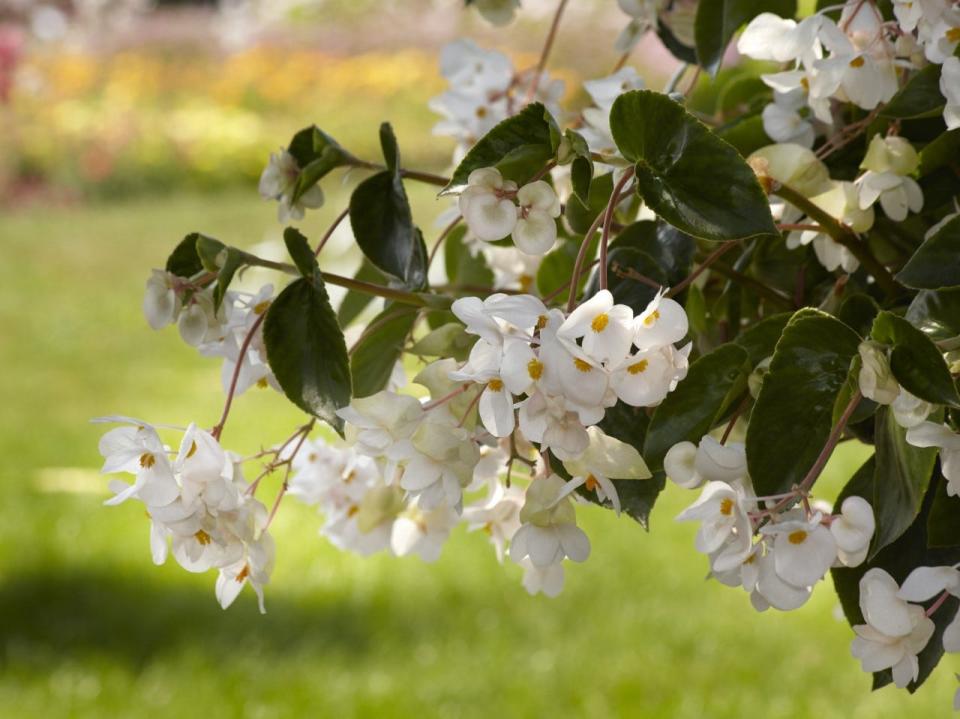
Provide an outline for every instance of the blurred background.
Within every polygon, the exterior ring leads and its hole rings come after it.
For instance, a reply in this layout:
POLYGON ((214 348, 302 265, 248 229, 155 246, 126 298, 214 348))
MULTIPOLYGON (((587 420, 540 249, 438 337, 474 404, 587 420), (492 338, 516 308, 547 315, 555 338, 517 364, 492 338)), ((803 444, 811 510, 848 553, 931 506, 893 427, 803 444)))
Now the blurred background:
MULTIPOLYGON (((594 548, 589 562, 568 568, 566 590, 557 600, 527 596, 515 566, 500 567, 484 535, 456 531, 439 562, 341 554, 317 535, 320 520, 311 510, 287 500, 274 523, 279 555, 262 617, 250 592, 224 613, 214 599, 214 575, 189 575, 174 564, 151 565, 147 521, 132 504, 107 509, 93 416, 121 413, 161 423, 214 425, 222 405, 218 362, 202 359, 171 330, 153 334, 141 317, 144 280, 183 235, 195 229, 266 255, 281 246, 275 204, 260 200, 255 185, 267 158, 298 129, 315 122, 360 157, 376 159, 378 123, 392 121, 408 166, 443 173, 451 160, 452 140, 432 137, 428 99, 444 89, 437 58, 443 44, 463 34, 509 53, 519 68, 534 65, 555 0, 524 0, 521 20, 507 30, 492 29, 456 0, 304 0, 195 2, 0 0, 0 455, 0 716, 7 717, 426 717, 551 716, 724 717, 946 717, 955 685, 949 657, 914 698, 890 688, 870 695, 868 678, 849 655, 850 633, 829 586, 820 586, 808 606, 790 614, 755 614, 745 594, 705 580, 706 562, 692 549, 694 528, 671 521, 694 495, 669 487, 652 515, 651 532, 592 505, 579 511, 594 548)), ((605 74, 616 60, 612 40, 627 21, 612 0, 576 0, 563 22, 550 70, 566 81, 566 103, 584 103, 580 81, 605 74)), ((285 438, 302 419, 278 394, 253 390, 238 400, 223 440, 243 453, 285 438)), ((631 58, 650 88, 659 88, 676 65, 652 37, 631 58)), ((844 444, 818 487, 830 499, 866 456, 865 448, 844 444)), ((346 204, 348 191, 326 183, 327 203, 302 224, 316 238, 346 204)), ((434 217, 447 207, 428 188, 409 186, 417 220, 431 238, 434 217)), ((332 247, 331 262, 356 265, 347 229, 332 247)))

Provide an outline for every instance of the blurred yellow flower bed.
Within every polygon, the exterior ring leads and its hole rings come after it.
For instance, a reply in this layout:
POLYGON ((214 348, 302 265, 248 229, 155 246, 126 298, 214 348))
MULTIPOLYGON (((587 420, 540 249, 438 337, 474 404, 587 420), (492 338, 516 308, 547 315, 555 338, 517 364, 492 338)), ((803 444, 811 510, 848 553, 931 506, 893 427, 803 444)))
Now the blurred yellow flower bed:
POLYGON ((0 109, 7 130, 0 138, 0 192, 9 196, 25 185, 88 195, 117 195, 179 188, 208 189, 256 181, 270 151, 284 145, 295 130, 315 122, 357 155, 374 159, 379 155, 377 133, 381 119, 390 117, 407 159, 440 168, 449 160, 451 145, 447 140, 430 138, 429 129, 437 118, 425 107, 428 98, 444 89, 435 54, 417 50, 338 57, 313 50, 259 47, 225 57, 158 48, 104 56, 66 53, 28 56, 20 67, 10 104, 0 109))

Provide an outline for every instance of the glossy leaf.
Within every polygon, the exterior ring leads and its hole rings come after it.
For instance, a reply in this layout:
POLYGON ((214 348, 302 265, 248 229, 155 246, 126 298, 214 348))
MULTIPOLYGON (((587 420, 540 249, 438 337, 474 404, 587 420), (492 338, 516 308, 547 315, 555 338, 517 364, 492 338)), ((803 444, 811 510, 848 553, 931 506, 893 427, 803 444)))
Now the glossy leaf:
POLYGON ((697 442, 716 425, 736 400, 746 389, 746 383, 752 367, 746 350, 734 344, 726 344, 699 358, 690 365, 687 376, 654 411, 646 437, 643 455, 651 470, 662 468, 663 459, 670 447, 681 441, 697 442))
POLYGON ((875 319, 871 334, 878 342, 893 346, 890 356, 890 366, 895 378, 906 390, 918 397, 932 403, 960 407, 960 396, 941 352, 925 334, 905 319, 884 310, 875 319))
POLYGON ((945 103, 945 99, 940 90, 940 84, 941 67, 936 64, 930 64, 914 74, 906 84, 880 110, 880 115, 887 118, 906 119, 936 116, 940 114, 945 103))
POLYGON ((517 114, 499 123, 480 139, 466 155, 455 170, 450 182, 440 194, 457 192, 463 189, 471 172, 477 168, 497 167, 506 179, 522 184, 530 180, 556 154, 558 133, 554 119, 541 103, 532 103, 517 114))
POLYGON ((932 173, 936 170, 955 161, 960 151, 960 127, 941 134, 923 148, 920 152, 920 165, 918 171, 919 177, 924 177, 932 173))
POLYGON ((331 171, 338 167, 351 164, 354 158, 347 152, 331 137, 314 125, 304 129, 295 134, 288 147, 288 151, 296 160, 301 170, 292 197, 293 204, 305 193, 331 171))
POLYGON ((392 304, 371 321, 351 351, 350 364, 354 397, 365 397, 376 393, 385 388, 388 382, 418 315, 417 309, 409 306, 392 304))
POLYGON ((175 248, 168 258, 165 267, 166 271, 180 277, 187 278, 193 277, 205 269, 197 250, 197 241, 201 234, 195 232, 187 235, 175 248))
POLYGON ((897 275, 898 281, 909 287, 917 289, 940 289, 960 286, 960 216, 956 216, 943 226, 920 246, 897 275))
POLYGON ((305 236, 295 228, 289 227, 284 230, 283 236, 286 248, 302 276, 309 278, 319 269, 318 261, 305 236))
POLYGON ((696 249, 696 243, 692 237, 663 222, 641 221, 629 225, 621 231, 610 245, 610 251, 622 247, 629 247, 642 251, 653 259, 661 271, 668 286, 677 284, 687 277, 691 270, 696 249))
POLYGON ((927 526, 928 534, 928 546, 937 548, 954 547, 960 547, 960 497, 947 495, 947 481, 942 476, 938 464, 934 472, 935 494, 928 518, 927 526))
POLYGON ((343 422, 334 412, 349 403, 351 396, 351 379, 346 346, 319 272, 309 278, 300 278, 289 284, 270 305, 264 323, 263 336, 269 364, 286 396, 301 409, 325 421, 342 434, 343 422))
POLYGON ((730 40, 739 28, 761 12, 771 12, 790 19, 796 14, 797 6, 796 0, 713 0, 699 3, 695 20, 694 30, 697 60, 702 67, 715 76, 721 64, 725 50, 730 40))
POLYGON ((764 318, 746 329, 738 335, 734 341, 747 351, 751 365, 755 366, 768 357, 773 355, 775 347, 792 315, 788 313, 778 313, 764 318))
MULTIPOLYGON (((636 315, 640 314, 660 290, 630 276, 630 273, 637 273, 654 281, 661 287, 666 286, 666 278, 656 262, 646 253, 631 247, 619 247, 608 252, 608 289, 613 295, 615 302, 630 307, 636 315)), ((590 279, 584 289, 584 297, 592 297, 599 289, 599 264, 591 274, 590 279)))
POLYGON ((934 341, 941 341, 960 335, 960 289, 934 291, 923 290, 918 293, 907 310, 905 317, 911 324, 918 328, 934 341))
POLYGON ((694 237, 716 241, 762 236, 780 237, 771 216, 767 199, 753 171, 733 147, 719 138, 677 103, 662 94, 644 90, 623 93, 614 103, 610 118, 612 134, 623 155, 636 164, 637 190, 648 206, 665 221, 694 237))
POLYGON ((746 442, 747 459, 751 477, 758 495, 770 495, 787 491, 802 480, 820 453, 832 429, 832 412, 836 398, 847 378, 850 365, 860 342, 858 335, 837 319, 817 310, 805 309, 797 312, 783 330, 751 415, 746 442))

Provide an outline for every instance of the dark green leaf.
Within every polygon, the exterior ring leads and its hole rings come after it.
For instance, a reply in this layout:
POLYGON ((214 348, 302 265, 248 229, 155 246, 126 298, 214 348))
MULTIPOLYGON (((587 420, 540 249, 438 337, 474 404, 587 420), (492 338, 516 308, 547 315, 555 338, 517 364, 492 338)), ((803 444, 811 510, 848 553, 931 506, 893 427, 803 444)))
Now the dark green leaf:
MULTIPOLYGON (((935 566, 950 565, 960 562, 960 549, 929 549, 926 530, 934 492, 931 487, 924 500, 920 514, 906 532, 898 539, 862 565, 854 568, 835 568, 831 570, 832 579, 846 617, 851 626, 865 623, 859 605, 859 581, 870 568, 881 568, 888 572, 901 585, 911 571, 919 566, 935 566)), ((943 653, 942 635, 945 629, 953 619, 958 609, 958 601, 951 597, 932 616, 936 629, 928 643, 918 656, 920 669, 918 679, 907 687, 913 693, 928 677, 939 661, 943 653)), ((866 476, 873 471, 875 463, 872 457, 857 473, 845 489, 841 498, 852 495, 863 496, 869 500, 870 483, 866 476)), ((877 689, 891 682, 891 675, 889 669, 874 674, 873 688, 877 689)))
MULTIPOLYGON (((562 242, 544 256, 537 271, 536 282, 537 292, 542 298, 552 294, 570 283, 578 249, 575 243, 569 242, 562 242)), ((559 302, 565 301, 570 291, 566 289, 555 296, 559 302)), ((580 287, 584 285, 587 279, 587 272, 581 274, 580 287)))
POLYGON ((467 334, 463 325, 456 321, 442 325, 431 331, 420 339, 410 348, 409 352, 414 355, 430 357, 451 357, 459 361, 466 360, 472 347, 478 338, 474 335, 467 334))
POLYGON ((912 302, 906 313, 906 319, 934 341, 946 340, 960 335, 960 289, 934 291, 926 290, 920 291, 912 302))
POLYGON ((796 14, 797 6, 796 0, 714 0, 698 4, 694 28, 697 59, 700 65, 712 75, 716 75, 729 41, 740 27, 762 12, 771 12, 790 19, 796 14))
POLYGON ((960 397, 942 354, 930 338, 908 321, 889 312, 883 311, 875 319, 871 334, 874 339, 881 343, 891 345, 890 366, 894 376, 905 389, 917 397, 932 403, 960 407, 960 397))
POLYGON ((312 187, 327 174, 337 167, 350 164, 355 159, 347 152, 331 137, 314 125, 296 133, 287 148, 301 169, 291 200, 294 204, 312 187))
MULTIPOLYGON (((656 262, 646 253, 632 247, 619 247, 608 252, 608 289, 612 294, 616 303, 631 307, 635 314, 640 314, 657 294, 660 287, 666 286, 666 278, 656 262), (637 273, 657 283, 656 287, 630 276, 630 273, 637 273)), ((584 297, 592 297, 599 289, 599 270, 595 268, 584 290, 584 297)))
POLYGON ((465 187, 470 173, 477 168, 497 167, 506 179, 522 184, 528 182, 555 154, 556 122, 541 103, 532 103, 517 114, 501 122, 480 139, 466 155, 456 169, 450 182, 440 194, 460 191, 465 187))
POLYGON ((642 251, 653 258, 665 277, 668 286, 674 285, 685 279, 690 272, 696 248, 696 244, 692 237, 663 222, 641 221, 627 226, 610 244, 610 251, 620 247, 630 247, 642 251))
POLYGON ((749 356, 751 365, 755 367, 764 359, 773 355, 775 347, 792 315, 788 313, 781 313, 766 317, 754 324, 738 335, 734 342, 746 350, 749 356))
POLYGON ((674 32, 672 28, 661 19, 658 19, 657 28, 657 35, 662 43, 676 59, 688 64, 696 64, 696 53, 694 48, 681 41, 674 32))
POLYGON ((752 412, 746 440, 746 450, 750 475, 758 495, 770 495, 787 491, 802 480, 820 453, 832 429, 832 412, 836 398, 847 378, 851 361, 855 355, 861 338, 839 320, 817 310, 805 309, 797 312, 786 326, 774 352, 771 364, 752 412))
POLYGON ((578 157, 572 161, 571 170, 571 182, 573 191, 577 198, 582 202, 587 201, 593 175, 593 162, 588 158, 578 157))
POLYGON ((494 282, 494 275, 488 266, 485 258, 481 252, 473 256, 463 241, 466 231, 466 226, 458 226, 448 236, 444 242, 444 258, 446 275, 451 284, 466 286, 492 287, 494 282))
POLYGON ((928 546, 941 548, 950 547, 960 547, 960 497, 947 495, 947 480, 941 476, 941 472, 935 469, 932 481, 936 483, 935 494, 928 518, 927 528, 928 532, 928 546))
POLYGON ((869 336, 876 317, 880 310, 875 300, 865 293, 852 293, 844 299, 837 313, 838 318, 863 337, 869 336))
POLYGON ((943 133, 924 147, 920 153, 920 163, 918 171, 919 177, 924 177, 932 173, 936 170, 947 165, 956 164, 958 155, 960 155, 960 127, 943 133))
POLYGON ((565 209, 565 216, 571 228, 575 233, 582 234, 588 231, 594 220, 607 206, 613 187, 613 173, 608 173, 593 179, 589 187, 588 200, 586 204, 574 195, 568 198, 565 209))
POLYGON ((646 437, 643 455, 651 470, 662 468, 663 459, 670 447, 681 441, 691 441, 696 443, 716 425, 739 396, 743 394, 752 367, 746 350, 734 344, 726 344, 699 358, 690 365, 687 376, 654 411, 646 437))
POLYGON ((204 269, 210 272, 218 272, 222 266, 225 255, 226 245, 215 239, 198 233, 196 236, 196 251, 204 269))
POLYGON ((388 307, 379 315, 371 321, 352 350, 350 363, 354 397, 365 397, 376 393, 385 388, 388 382, 418 315, 417 309, 409 306, 395 304, 388 307))
POLYGON ((681 106, 664 95, 646 90, 627 92, 616 99, 611 111, 610 122, 614 139, 624 156, 635 163, 638 192, 650 208, 665 221, 692 236, 708 240, 721 241, 759 236, 780 237, 771 216, 767 199, 753 171, 735 149, 715 135, 681 106))
POLYGON ((394 133, 390 123, 385 122, 381 124, 379 133, 382 151, 387 169, 395 174, 399 171, 400 165, 400 156, 398 144, 394 133))
POLYGON ((342 435, 343 421, 335 414, 336 410, 347 405, 351 398, 351 379, 346 346, 320 275, 316 273, 311 279, 301 278, 289 284, 270 305, 264 323, 263 337, 269 364, 287 397, 301 409, 327 422, 342 435))
POLYGON ((939 85, 941 72, 939 65, 930 64, 913 75, 906 85, 902 87, 880 111, 881 116, 889 118, 905 119, 936 116, 940 114, 945 103, 945 97, 941 94, 939 85))
MULTIPOLYGON (((348 290, 342 300, 337 312, 338 325, 345 328, 375 299, 372 295, 356 291, 348 290)), ((378 284, 384 283, 384 275, 364 257, 354 277, 358 280, 378 284)))
POLYGON ((244 253, 236 248, 228 247, 223 257, 223 263, 218 273, 216 285, 213 290, 214 312, 218 311, 235 274, 244 264, 244 253))
POLYGON ((871 548, 871 557, 901 536, 913 522, 920 510, 937 458, 937 448, 920 448, 907 444, 905 436, 906 430, 897 423, 891 410, 885 406, 877 411, 875 432, 876 464, 873 487, 874 493, 872 503, 877 525, 871 548))
POLYGON ((165 266, 166 271, 180 277, 189 278, 203 271, 204 267, 197 250, 197 241, 201 234, 194 232, 186 236, 176 247, 170 255, 165 266))
POLYGON ((369 260, 383 272, 395 278, 410 289, 421 289, 426 286, 426 273, 427 253, 421 233, 413 224, 409 203, 400 176, 387 170, 371 176, 358 185, 351 196, 349 207, 351 225, 358 245, 369 260))
POLYGON ((287 250, 302 276, 311 278, 319 269, 316 257, 306 237, 295 228, 289 227, 284 230, 283 236, 287 250))
POLYGON ((897 275, 898 281, 909 287, 917 289, 940 289, 960 286, 960 216, 957 216, 944 225, 921 245, 897 275))

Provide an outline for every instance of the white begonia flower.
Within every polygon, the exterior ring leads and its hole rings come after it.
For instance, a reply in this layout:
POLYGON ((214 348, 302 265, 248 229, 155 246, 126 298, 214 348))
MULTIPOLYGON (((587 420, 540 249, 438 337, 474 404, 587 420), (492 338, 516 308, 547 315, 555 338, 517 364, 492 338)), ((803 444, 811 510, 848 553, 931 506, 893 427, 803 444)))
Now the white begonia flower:
POLYGON ((922 209, 924 200, 921 188, 917 182, 911 178, 890 172, 876 173, 869 170, 857 180, 860 208, 866 209, 872 206, 878 200, 886 215, 891 219, 899 222, 905 220, 910 212, 917 213, 922 209))
MULTIPOLYGON (((354 398, 348 406, 337 410, 337 414, 348 423, 348 430, 352 436, 355 431, 355 445, 358 452, 374 458, 386 456, 390 459, 399 443, 410 439, 419 426, 424 414, 421 403, 415 398, 386 391, 382 391, 365 398, 354 398)), ((384 477, 390 483, 391 476, 384 477)))
POLYGON ((945 591, 956 596, 960 595, 960 572, 956 566, 938 566, 934 567, 922 566, 914 569, 903 582, 897 594, 900 599, 910 602, 922 603, 934 598, 945 591))
POLYGON ((745 499, 742 490, 722 482, 708 482, 697 500, 677 516, 677 521, 698 521, 702 523, 696 536, 695 546, 698 551, 708 554, 715 552, 734 533, 739 533, 742 526, 751 527, 745 506, 745 499))
POLYGON ((858 496, 850 496, 845 499, 841 506, 839 514, 834 517, 830 524, 830 531, 836 541, 838 557, 845 566, 858 566, 865 560, 876 526, 873 510, 869 502, 858 496))
POLYGON ((392 524, 391 547, 396 556, 404 556, 417 553, 424 562, 433 562, 439 559, 443 545, 459 521, 459 516, 451 507, 443 505, 428 510, 415 503, 407 508, 392 524))
MULTIPOLYGON (((866 231, 874 224, 874 212, 872 207, 862 211, 859 206, 859 192, 852 182, 838 181, 832 183, 831 189, 811 198, 812 202, 849 227, 855 232, 861 233, 866 231)), ((786 243, 789 250, 812 243, 818 259, 825 268, 831 271, 841 268, 846 272, 853 273, 859 266, 859 260, 845 247, 835 242, 828 234, 814 230, 796 230, 789 233, 786 243)))
MULTIPOLYGON (((463 520, 467 523, 469 531, 480 530, 485 531, 494 547, 498 561, 502 563, 506 544, 521 526, 519 515, 524 499, 524 491, 516 485, 506 487, 495 477, 489 495, 481 502, 463 507, 463 520)), ((502 469, 502 461, 498 461, 498 470, 502 469)))
POLYGON ((612 479, 623 480, 635 480, 646 479, 652 476, 640 453, 632 446, 606 434, 597 427, 593 426, 586 428, 590 443, 584 452, 576 458, 566 460, 562 463, 572 477, 562 492, 562 496, 566 496, 581 486, 596 493, 601 502, 609 500, 618 516, 621 510, 620 498, 612 479))
POLYGON ((836 27, 830 19, 821 14, 814 14, 798 22, 791 19, 782 18, 772 13, 762 13, 751 20, 738 39, 737 48, 740 53, 754 59, 763 60, 770 60, 782 63, 798 61, 808 68, 812 66, 814 61, 822 57, 823 51, 820 36, 823 30, 836 27))
POLYGON ((367 486, 358 503, 348 503, 344 506, 329 511, 327 521, 321 531, 336 547, 366 556, 390 548, 394 522, 402 511, 406 509, 402 490, 396 486, 384 486, 378 476, 377 481, 367 486))
POLYGON ((945 11, 935 23, 931 23, 931 28, 924 44, 925 54, 929 61, 936 64, 943 64, 954 54, 960 41, 960 10, 954 6, 945 11))
POLYGON ((811 150, 796 143, 779 143, 766 146, 755 151, 748 157, 748 162, 759 175, 769 177, 782 184, 787 185, 806 196, 813 196, 829 190, 831 186, 828 167, 811 150))
POLYGON ((503 380, 498 377, 489 380, 481 394, 478 405, 479 416, 484 426, 491 435, 498 438, 511 436, 515 427, 514 404, 512 395, 505 387, 503 380))
POLYGON ((584 562, 590 554, 590 543, 588 537, 576 524, 575 511, 570 499, 562 494, 567 483, 554 473, 547 477, 533 480, 527 489, 525 502, 520 514, 522 525, 512 538, 510 544, 510 558, 519 564, 527 556, 534 566, 543 569, 559 562, 566 557, 577 562, 584 562))
POLYGON ((899 175, 907 175, 916 171, 919 166, 919 155, 908 140, 898 136, 884 137, 878 134, 873 137, 859 168, 878 173, 893 173, 899 175))
POLYGON ((860 343, 858 350, 862 362, 858 377, 858 385, 863 396, 879 404, 888 405, 894 401, 901 391, 899 384, 895 378, 890 367, 886 347, 873 340, 867 340, 860 343))
POLYGON ((936 22, 939 18, 946 6, 943 0, 893 0, 893 11, 901 30, 908 34, 916 30, 921 20, 928 22, 936 22))
POLYGON ((818 512, 809 519, 788 520, 765 525, 760 531, 765 535, 773 537, 773 552, 776 572, 784 581, 797 587, 811 586, 821 579, 837 558, 837 543, 829 529, 821 524, 822 516, 818 512))
MULTIPOLYGON (((679 368, 672 361, 678 358, 677 354, 666 348, 654 348, 640 351, 626 358, 611 370, 610 385, 616 396, 627 404, 637 407, 646 407, 658 405, 675 386, 679 368)), ((682 371, 685 375, 685 364, 682 371)))
POLYGON ((256 541, 246 544, 246 556, 237 562, 221 569, 216 584, 216 596, 222 608, 227 609, 239 594, 245 584, 249 583, 257 595, 260 614, 265 613, 263 588, 269 581, 275 562, 275 544, 270 534, 264 531, 256 541))
POLYGON ((634 320, 634 344, 640 349, 646 349, 664 346, 682 340, 687 334, 689 328, 687 316, 682 306, 674 300, 664 296, 665 291, 661 291, 650 301, 645 309, 634 320))
POLYGON ((579 131, 592 151, 608 155, 619 155, 619 151, 613 138, 609 122, 610 109, 617 97, 626 92, 644 87, 643 81, 632 66, 625 66, 613 74, 599 79, 584 82, 584 88, 593 100, 594 106, 585 108, 581 112, 584 124, 579 131))
POLYGON ((603 289, 581 304, 567 317, 556 333, 559 338, 576 349, 575 340, 582 338, 582 349, 593 361, 614 364, 618 364, 624 360, 629 352, 634 339, 633 313, 629 306, 614 304, 613 296, 608 290, 603 289))
POLYGON ((560 202, 553 188, 546 182, 539 180, 522 186, 517 193, 517 199, 519 203, 519 215, 512 233, 514 243, 519 250, 528 255, 542 255, 548 252, 556 242, 557 231, 555 218, 559 217, 561 208, 560 202))
POLYGON ((500 27, 508 25, 513 21, 516 11, 520 6, 520 0, 473 0, 472 4, 486 20, 495 26, 500 27))
POLYGON ((942 475, 947 480, 946 491, 949 496, 960 496, 960 434, 953 432, 948 425, 925 421, 907 430, 906 439, 908 444, 918 447, 938 447, 942 475))
POLYGON ((509 85, 513 76, 513 67, 509 58, 503 52, 482 49, 473 40, 461 38, 447 44, 442 48, 440 56, 440 73, 454 86, 464 91, 477 91, 483 93, 490 91, 502 91, 509 85))
POLYGON ((159 330, 175 321, 181 309, 180 299, 175 289, 177 277, 171 273, 161 270, 153 270, 147 281, 143 304, 144 315, 150 327, 155 330, 159 330))
POLYGON ((860 580, 860 605, 866 624, 853 626, 857 636, 853 641, 851 648, 852 655, 860 660, 863 670, 869 672, 892 669, 894 683, 899 687, 904 688, 918 677, 919 667, 916 655, 926 646, 935 629, 933 622, 925 614, 923 607, 909 604, 897 596, 899 589, 895 580, 882 569, 874 568, 867 571, 860 580))
POLYGON ((459 199, 459 209, 471 232, 483 241, 491 242, 505 238, 512 233, 517 224, 519 210, 511 197, 517 190, 516 183, 504 180, 498 169, 491 167, 474 169, 468 177, 467 186, 461 193, 459 199))
POLYGON ((459 508, 462 498, 462 489, 470 484, 474 467, 479 460, 479 452, 468 431, 457 425, 457 420, 444 405, 426 413, 425 417, 407 443, 398 449, 398 458, 403 462, 403 472, 399 485, 417 498, 421 508, 426 511, 434 509, 442 505, 459 508))
POLYGON ((322 206, 324 198, 320 186, 316 184, 308 190, 294 203, 292 201, 293 195, 301 170, 293 154, 282 148, 278 153, 272 153, 266 167, 261 175, 259 183, 259 193, 264 198, 278 201, 278 219, 282 224, 292 220, 302 220, 305 214, 305 209, 315 209, 322 206))
POLYGON ((773 141, 780 143, 792 143, 807 148, 812 148, 815 138, 815 131, 813 125, 800 114, 799 110, 806 105, 806 98, 803 89, 799 87, 787 93, 776 91, 774 95, 774 102, 766 105, 761 114, 764 131, 773 141))
POLYGON ((179 488, 164 446, 155 428, 149 424, 124 418, 103 418, 95 421, 128 421, 132 426, 114 428, 101 437, 98 448, 105 461, 100 473, 109 474, 123 472, 133 474, 136 478, 133 484, 126 486, 113 497, 105 501, 105 505, 117 505, 135 496, 149 506, 161 507, 171 504, 179 495, 179 488))
POLYGON ((939 85, 940 91, 946 100, 943 112, 943 118, 948 130, 960 128, 960 58, 951 55, 942 63, 939 85))
POLYGON ((744 444, 737 442, 723 445, 709 435, 704 435, 695 454, 694 467, 696 474, 710 482, 724 482, 730 484, 743 480, 748 477, 747 461, 744 444))
POLYGON ((561 397, 551 397, 540 392, 535 392, 520 404, 518 417, 520 430, 528 441, 541 444, 541 449, 550 449, 560 460, 570 459, 582 453, 589 446, 589 436, 577 412, 569 409, 566 401, 561 397))
POLYGON ((809 586, 796 586, 784 580, 776 570, 776 560, 773 552, 768 551, 757 558, 758 570, 755 589, 751 594, 751 604, 759 611, 764 611, 771 606, 781 611, 791 611, 797 609, 805 604, 813 592, 809 586))
POLYGON ((667 452, 663 461, 664 470, 668 478, 681 487, 687 489, 694 489, 700 487, 706 480, 696 472, 695 463, 698 449, 695 443, 687 441, 683 441, 673 445, 667 452))
POLYGON ((525 558, 519 564, 524 570, 522 583, 526 591, 531 595, 542 593, 548 597, 553 598, 559 595, 563 589, 564 579, 564 571, 562 562, 557 562, 544 567, 539 567, 533 564, 529 558, 525 558))
POLYGON ((895 420, 902 428, 909 429, 916 426, 925 421, 934 408, 932 404, 920 399, 901 387, 900 392, 891 405, 895 420))
POLYGON ((531 256, 521 252, 515 247, 503 247, 482 243, 481 253, 494 275, 494 287, 529 292, 535 288, 536 276, 542 260, 541 256, 531 256))

